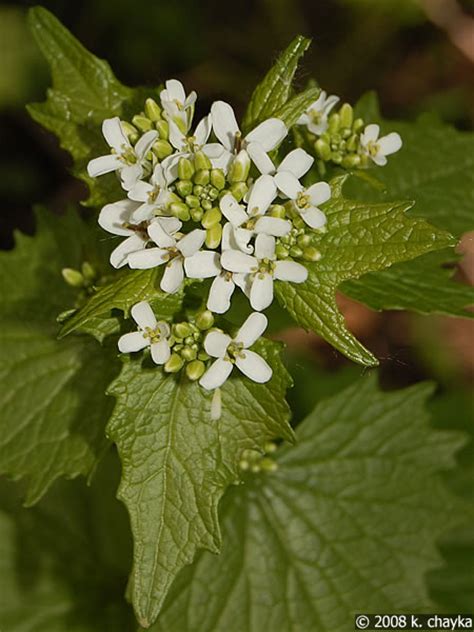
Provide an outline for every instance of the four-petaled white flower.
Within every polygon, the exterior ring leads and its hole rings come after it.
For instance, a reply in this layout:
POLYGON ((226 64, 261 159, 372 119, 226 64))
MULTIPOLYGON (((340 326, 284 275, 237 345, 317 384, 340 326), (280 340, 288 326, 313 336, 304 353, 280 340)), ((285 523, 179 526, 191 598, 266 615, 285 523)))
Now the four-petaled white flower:
POLYGON ((165 89, 161 91, 160 96, 161 103, 165 114, 168 119, 173 121, 178 125, 182 132, 186 132, 190 129, 194 113, 194 108, 197 97, 196 91, 192 91, 187 97, 183 84, 178 80, 172 79, 165 82, 165 89))
POLYGON ((305 189, 296 177, 288 171, 275 174, 275 181, 280 191, 293 201, 295 209, 307 225, 316 230, 325 226, 327 220, 325 213, 317 207, 331 199, 331 190, 329 184, 325 182, 318 182, 305 189))
POLYGON ((152 359, 156 364, 161 365, 165 364, 170 356, 170 346, 169 342, 170 328, 166 322, 162 321, 157 321, 152 309, 145 300, 134 305, 131 310, 131 315, 140 330, 122 335, 118 342, 119 352, 126 353, 137 352, 149 346, 152 359))
POLYGON ((150 130, 144 134, 133 147, 123 130, 119 117, 103 120, 102 129, 105 140, 112 149, 111 153, 91 160, 88 164, 87 169, 89 176, 94 177, 115 171, 119 173, 123 188, 128 192, 143 175, 147 156, 158 136, 158 131, 150 130))
POLYGON ((182 225, 180 221, 172 217, 168 218, 164 217, 155 219, 148 227, 148 234, 150 238, 158 247, 149 248, 130 254, 128 258, 128 263, 131 268, 138 269, 148 269, 167 264, 160 285, 162 290, 171 294, 177 292, 184 279, 184 271, 183 266, 187 258, 196 254, 203 245, 206 235, 204 230, 196 229, 185 235, 178 233, 182 225))
POLYGON ((249 282, 250 286, 249 297, 252 308, 258 311, 266 309, 273 302, 273 280, 278 280, 301 283, 307 279, 308 271, 303 265, 293 261, 277 261, 275 251, 275 237, 259 233, 256 238, 254 256, 235 250, 229 250, 222 253, 221 258, 221 264, 222 268, 231 272, 249 275, 249 282))
POLYGON ((305 113, 301 115, 297 122, 299 125, 306 125, 310 132, 318 136, 324 133, 328 127, 328 117, 331 111, 338 102, 340 98, 334 95, 327 96, 325 91, 322 90, 317 100, 309 106, 305 113))
POLYGON ((276 148, 287 135, 288 130, 283 121, 277 118, 269 118, 261 123, 244 137, 239 129, 233 109, 227 102, 217 101, 211 107, 211 112, 213 129, 216 136, 225 148, 224 154, 228 164, 242 149, 246 151, 256 166, 262 174, 271 173, 274 168, 273 163, 267 153, 276 148))
POLYGON ((157 164, 154 169, 149 182, 138 180, 128 193, 128 196, 131 200, 142 203, 133 214, 136 221, 142 221, 148 219, 153 216, 155 209, 165 209, 167 205, 172 199, 172 195, 168 188, 173 180, 172 176, 166 168, 166 160, 159 164, 157 164))
POLYGON ((258 383, 264 383, 271 379, 272 369, 262 357, 249 349, 260 337, 266 329, 268 322, 267 318, 261 313, 254 312, 246 320, 239 330, 235 338, 219 331, 210 331, 205 338, 204 345, 205 351, 212 357, 217 358, 211 365, 200 379, 199 384, 207 390, 213 390, 220 387, 225 382, 236 365, 242 373, 252 380, 258 383))
POLYGON ((387 160, 386 156, 397 152, 402 146, 402 141, 400 135, 395 132, 390 133, 387 135, 379 138, 380 128, 378 124, 371 124, 366 126, 360 138, 360 144, 365 154, 371 158, 378 166, 383 166, 387 164, 387 160))
POLYGON ((225 225, 226 230, 223 236, 223 250, 237 248, 247 253, 253 252, 253 247, 248 244, 254 234, 265 234, 280 237, 286 235, 291 229, 291 223, 283 219, 265 215, 269 207, 277 195, 277 188, 273 178, 268 175, 262 175, 255 181, 246 198, 246 206, 239 204, 232 194, 225 194, 220 201, 220 209, 230 225, 225 225))
POLYGON ((148 217, 137 221, 135 214, 140 205, 128 199, 124 199, 117 202, 109 204, 103 207, 99 215, 98 222, 103 229, 114 235, 127 237, 112 251, 110 258, 110 263, 115 268, 121 268, 127 264, 129 254, 144 249, 149 241, 147 230, 147 224, 142 222, 148 217))

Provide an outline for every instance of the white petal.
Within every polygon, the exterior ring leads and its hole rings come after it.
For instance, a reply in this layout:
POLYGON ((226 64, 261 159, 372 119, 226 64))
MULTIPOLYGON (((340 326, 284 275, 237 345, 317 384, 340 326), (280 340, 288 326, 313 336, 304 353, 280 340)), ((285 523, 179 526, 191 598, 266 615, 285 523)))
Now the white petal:
POLYGON ((236 365, 242 373, 255 382, 260 383, 264 383, 270 380, 272 376, 272 370, 265 360, 259 355, 252 351, 246 350, 243 353, 243 357, 236 357, 236 365))
POLYGON ((218 387, 214 391, 211 403, 210 415, 212 420, 216 421, 220 419, 222 411, 222 402, 221 391, 218 387))
POLYGON ((236 286, 240 288, 245 295, 250 299, 251 281, 251 276, 253 275, 242 273, 233 273, 232 278, 236 286))
POLYGON ((275 260, 275 238, 272 236, 264 234, 258 234, 255 241, 255 257, 260 260, 262 259, 266 259, 275 260))
POLYGON ((228 193, 223 196, 220 202, 220 209, 223 214, 226 218, 233 226, 237 227, 248 220, 248 216, 244 209, 231 194, 228 193))
POLYGON ((274 278, 278 280, 287 281, 295 283, 301 283, 307 280, 308 274, 307 269, 302 265, 293 261, 278 261, 275 263, 274 278))
POLYGON ((98 219, 99 225, 105 230, 116 235, 129 235, 133 232, 128 228, 123 226, 129 222, 130 222, 132 212, 136 210, 138 206, 136 203, 126 199, 114 203, 105 205, 100 212, 98 219))
POLYGON ((386 156, 394 153, 400 150, 402 146, 402 140, 399 134, 395 132, 393 132, 381 138, 378 141, 378 146, 381 153, 386 156))
POLYGON ((233 365, 230 361, 219 358, 214 362, 204 374, 199 381, 199 384, 204 388, 208 390, 213 390, 222 386, 229 376, 233 369, 233 365))
POLYGON ((221 101, 215 101, 211 107, 211 113, 213 129, 215 134, 218 139, 228 151, 233 151, 235 142, 235 135, 239 132, 239 128, 235 116, 233 109, 228 103, 221 101))
POLYGON ((328 119, 325 114, 321 114, 321 117, 318 123, 313 122, 315 121, 310 120, 307 125, 309 131, 314 135, 319 136, 323 134, 328 128, 328 119))
POLYGON ((380 130, 379 125, 375 124, 370 124, 365 127, 364 131, 361 136, 361 141, 362 145, 366 146, 370 142, 375 142, 379 136, 380 130))
POLYGON ((182 262, 178 257, 169 262, 165 269, 163 276, 160 283, 160 286, 163 291, 172 294, 176 292, 180 287, 184 278, 184 272, 182 262))
POLYGON ((178 165, 180 158, 184 156, 184 154, 178 154, 173 154, 166 158, 161 162, 166 178, 169 183, 177 179, 178 175, 178 165))
POLYGON ((153 242, 161 248, 168 248, 176 246, 176 240, 166 232, 162 225, 160 221, 154 220, 148 227, 148 233, 153 242))
POLYGON ((257 273, 253 279, 250 291, 250 303, 253 309, 260 311, 266 309, 273 302, 273 277, 268 273, 257 273))
POLYGON ((204 348, 206 352, 212 357, 221 358, 225 356, 227 349, 229 345, 232 340, 230 336, 219 331, 210 331, 206 336, 204 342, 204 348))
POLYGON ((195 254, 202 246, 205 240, 206 236, 206 230, 196 229, 186 235, 177 242, 176 246, 181 253, 185 257, 189 257, 195 254))
POLYGON ((290 152, 284 159, 278 167, 278 172, 288 171, 294 175, 298 179, 308 172, 314 161, 313 157, 301 148, 297 148, 290 152))
POLYGON ((223 269, 233 272, 243 273, 247 273, 257 268, 258 262, 255 257, 246 254, 240 251, 234 250, 225 250, 221 256, 221 264, 223 269))
POLYGON ((169 344, 167 340, 161 340, 158 342, 151 344, 151 356, 154 363, 158 365, 162 365, 166 363, 170 356, 170 349, 169 344))
POLYGON ((233 232, 237 248, 243 252, 248 254, 252 254, 254 249, 249 243, 253 236, 253 231, 241 228, 235 228, 233 232))
POLYGON ((268 324, 268 320, 266 316, 258 312, 250 314, 239 330, 235 338, 235 342, 242 343, 245 349, 251 346, 261 337, 268 324))
POLYGON ((202 149, 203 153, 205 153, 211 161, 212 166, 217 169, 221 169, 227 174, 234 155, 229 151, 217 143, 212 143, 205 145, 202 149), (217 155, 218 151, 215 146, 221 147, 223 151, 217 155))
POLYGON ((109 119, 105 119, 102 124, 102 132, 107 143, 111 148, 115 149, 118 153, 122 153, 124 147, 130 147, 130 143, 122 128, 119 117, 114 117, 109 119))
POLYGON ((127 353, 136 352, 141 350, 149 345, 149 339, 145 338, 142 332, 136 332, 126 333, 120 337, 118 341, 118 348, 121 353, 127 353))
POLYGON ((339 101, 341 99, 337 96, 335 95, 331 95, 325 99, 325 100, 323 108, 324 112, 327 116, 330 112, 339 101))
POLYGON ((291 222, 288 221, 281 218, 278 218, 267 216, 258 219, 255 225, 254 231, 257 235, 261 233, 274 236, 279 237, 286 235, 291 229, 291 222))
POLYGON ((122 187, 127 191, 131 190, 131 189, 142 176, 143 170, 140 164, 135 164, 133 165, 126 165, 120 169, 120 174, 122 187))
POLYGON ((276 185, 281 192, 289 198, 295 200, 298 195, 304 188, 299 181, 291 172, 287 171, 279 172, 274 176, 274 178, 276 185))
POLYGON ((310 120, 310 118, 307 113, 303 113, 299 118, 297 121, 297 124, 300 125, 307 125, 310 120))
POLYGON ((172 217, 159 217, 155 219, 169 235, 172 235, 178 231, 179 231, 182 226, 182 222, 178 218, 172 217))
POLYGON ((151 179, 152 184, 158 187, 162 188, 166 187, 168 183, 163 165, 160 163, 155 166, 152 174, 151 179))
POLYGON ((307 225, 316 230, 322 228, 327 223, 327 219, 325 214, 319 209, 314 207, 310 207, 305 209, 300 209, 300 215, 307 225))
POLYGON ((178 80, 174 79, 170 79, 165 82, 166 92, 166 96, 168 100, 173 101, 177 101, 179 104, 184 105, 186 98, 185 90, 182 83, 178 80))
POLYGON ((140 202, 148 202, 149 194, 155 189, 150 183, 140 180, 138 180, 134 185, 128 192, 128 197, 132 200, 140 202))
POLYGON ((150 248, 135 252, 133 252, 129 255, 127 261, 130 268, 135 269, 150 269, 161 265, 167 262, 169 258, 169 251, 158 248, 150 248))
POLYGON ((117 269, 124 266, 128 263, 128 258, 131 254, 135 254, 136 252, 141 251, 145 248, 146 242, 139 234, 133 234, 116 247, 110 256, 110 262, 113 267, 117 269))
POLYGON ((201 278, 201 279, 214 277, 220 274, 221 270, 220 261, 220 256, 217 252, 209 251, 200 251, 190 257, 186 258, 184 264, 186 275, 189 278, 201 278))
POLYGON ((261 175, 255 182, 249 193, 248 200, 248 215, 257 215, 264 214, 276 196, 277 190, 273 177, 269 175, 261 175))
POLYGON ((186 137, 173 120, 168 120, 169 128, 169 141, 174 148, 180 150, 184 149, 186 145, 186 137))
POLYGON ((275 166, 273 162, 270 158, 267 153, 259 143, 253 142, 246 146, 247 152, 253 162, 261 174, 271 174, 275 172, 275 166))
POLYGON ((190 106, 194 105, 197 99, 197 94, 195 91, 191 91, 187 97, 184 103, 184 107, 185 109, 190 108, 190 106))
POLYGON ((207 309, 215 313, 222 314, 229 310, 231 298, 235 288, 235 285, 231 275, 228 279, 228 275, 221 274, 215 278, 211 286, 207 302, 207 309))
POLYGON ((139 160, 143 159, 151 149, 154 143, 158 137, 158 132, 155 130, 150 130, 145 133, 137 142, 134 148, 136 154, 139 160))
POLYGON ((159 321, 157 324, 158 328, 160 332, 163 337, 169 337, 171 330, 170 331, 170 326, 164 321, 159 321))
POLYGON ((150 328, 154 330, 157 326, 156 318, 153 311, 151 307, 147 301, 141 301, 133 306, 131 309, 131 315, 132 317, 139 327, 143 329, 150 328))
POLYGON ((155 213, 156 205, 154 204, 142 203, 144 204, 139 205, 137 209, 133 212, 130 218, 131 223, 138 224, 144 221, 149 221, 155 217, 155 213))
POLYGON ((309 198, 313 206, 318 206, 328 201, 331 197, 331 189, 328 183, 324 182, 319 182, 312 185, 307 189, 306 189, 305 193, 309 198))
POLYGON ((255 142, 259 143, 266 152, 275 149, 286 136, 289 131, 283 121, 277 118, 270 118, 260 124, 245 137, 246 142, 249 144, 255 142))
POLYGON ((222 144, 218 143, 209 143, 202 146, 202 150, 209 159, 217 159, 223 156, 224 154, 232 156, 228 150, 226 150, 222 144))
POLYGON ((201 146, 204 145, 208 139, 211 132, 212 127, 212 123, 211 116, 209 115, 204 117, 203 117, 197 126, 193 135, 195 137, 197 146, 201 146))
POLYGON ((117 155, 113 155, 112 154, 98 157, 88 162, 87 169, 88 175, 91 177, 95 177, 120 169, 123 164, 117 155))
POLYGON ((384 166, 386 165, 388 161, 386 157, 379 151, 376 155, 370 157, 373 161, 373 162, 379 166, 384 166))

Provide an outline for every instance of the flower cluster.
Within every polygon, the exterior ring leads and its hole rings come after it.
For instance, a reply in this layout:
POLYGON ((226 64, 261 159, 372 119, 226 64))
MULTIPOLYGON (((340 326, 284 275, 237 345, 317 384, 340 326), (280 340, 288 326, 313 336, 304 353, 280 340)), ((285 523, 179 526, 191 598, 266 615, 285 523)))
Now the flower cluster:
MULTIPOLYGON (((275 152, 288 133, 284 121, 270 117, 245 135, 240 130, 232 106, 222 101, 214 102, 209 113, 194 127, 195 92, 187 95, 180 81, 169 80, 159 95, 160 102, 147 98, 143 111, 127 122, 116 117, 103 121, 102 132, 111 152, 90 161, 87 171, 92 178, 115 171, 124 191, 123 199, 108 204, 100 211, 99 224, 103 229, 122 239, 111 254, 110 261, 115 268, 149 269, 159 267, 163 269, 159 287, 170 295, 181 290, 186 279, 208 280, 208 292, 201 312, 184 322, 171 324, 157 321, 149 304, 142 301, 133 307, 132 314, 139 331, 121 336, 119 350, 126 353, 149 348, 152 360, 170 373, 185 369, 187 376, 209 390, 219 389, 235 366, 255 382, 267 382, 273 373, 265 360, 249 349, 262 334, 268 323, 262 312, 272 304, 274 282, 303 283, 309 275, 305 263, 319 260, 318 235, 326 230, 326 216, 320 206, 331 198, 331 188, 326 182, 317 182, 306 188, 301 180, 313 166, 314 158, 302 148, 293 149, 275 164, 275 152), (226 314, 235 291, 241 291, 247 298, 253 311, 234 338, 214 326, 214 315, 226 314)), ((330 113, 338 99, 323 94, 299 120, 315 136, 318 156, 330 151, 333 161, 338 149, 337 138, 348 151, 359 124, 346 107, 338 115, 330 113)), ((377 126, 368 126, 358 137, 358 157, 366 155, 379 164, 393 148, 386 137, 378 140, 377 126)))

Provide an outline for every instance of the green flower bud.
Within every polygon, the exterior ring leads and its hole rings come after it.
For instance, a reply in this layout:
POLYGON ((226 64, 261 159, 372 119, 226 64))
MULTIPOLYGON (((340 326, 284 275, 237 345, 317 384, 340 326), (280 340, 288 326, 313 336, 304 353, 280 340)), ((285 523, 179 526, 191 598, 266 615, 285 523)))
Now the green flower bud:
POLYGON ((247 460, 243 459, 239 461, 239 465, 240 469, 244 471, 248 471, 250 467, 250 463, 247 460))
POLYGON ((365 154, 359 154, 360 160, 360 166, 363 168, 365 168, 369 166, 370 165, 370 161, 369 156, 368 156, 365 154))
POLYGON ((155 122, 161 120, 161 109, 155 100, 151 98, 147 98, 145 102, 145 114, 151 121, 155 122))
POLYGON ((155 127, 157 130, 161 139, 166 140, 170 139, 169 138, 169 126, 167 121, 163 120, 158 120, 160 121, 155 122, 155 127))
POLYGON ((174 150, 170 143, 166 140, 159 139, 154 143, 153 147, 153 151, 159 160, 163 160, 164 159, 172 154, 174 150))
POLYGON ((125 121, 121 121, 121 126, 124 132, 127 136, 132 144, 136 143, 140 135, 139 135, 138 131, 134 126, 129 123, 125 121))
POLYGON ((344 128, 341 134, 343 139, 347 140, 351 135, 352 133, 352 129, 346 128, 344 128))
POLYGON ((282 205, 276 204, 269 207, 269 214, 271 217, 280 218, 284 219, 286 216, 286 210, 284 206, 282 205))
POLYGON ((230 188, 230 191, 234 197, 238 202, 240 202, 246 194, 248 190, 248 186, 243 182, 238 182, 233 184, 230 188))
POLYGON ((303 250, 300 247, 296 246, 292 246, 289 252, 292 257, 300 258, 303 254, 303 250))
POLYGON ((189 362, 195 360, 197 356, 197 353, 195 349, 193 349, 189 346, 184 346, 180 353, 181 353, 182 358, 189 362))
POLYGON ((225 188, 226 180, 224 173, 222 169, 212 169, 210 175, 211 182, 214 187, 220 191, 225 188))
POLYGON ((96 271, 93 267, 88 261, 83 262, 81 269, 84 279, 90 282, 95 280, 97 275, 96 271))
POLYGON ((328 120, 328 129, 329 133, 331 136, 339 131, 341 123, 340 119, 340 115, 338 113, 334 113, 332 114, 331 114, 328 120))
POLYGON ((151 120, 146 117, 142 115, 136 115, 132 118, 132 122, 136 128, 143 132, 146 132, 152 129, 153 126, 151 120))
POLYGON ((276 462, 269 458, 265 457, 261 459, 259 464, 261 469, 265 471, 271 472, 277 470, 278 466, 276 462))
POLYGON ((250 467, 252 473, 259 473, 261 470, 260 465, 256 463, 255 463, 251 465, 251 469, 250 467))
POLYGON ((321 138, 316 141, 314 146, 317 154, 322 160, 326 161, 330 160, 331 154, 331 149, 329 144, 321 138))
POLYGON ((179 323, 178 323, 173 326, 173 332, 176 337, 176 338, 183 339, 189 336, 192 332, 192 330, 189 323, 183 322, 179 323))
POLYGON ((196 320, 196 324, 199 329, 204 331, 208 329, 213 326, 215 320, 213 315, 211 311, 205 310, 197 315, 196 320))
POLYGON ((211 201, 215 201, 219 196, 219 192, 216 188, 212 187, 208 192, 208 196, 211 201))
POLYGON ((203 170, 210 170, 212 167, 211 161, 209 159, 202 151, 195 152, 194 159, 195 167, 196 171, 203 170))
POLYGON ((293 223, 295 228, 299 229, 303 228, 304 229, 306 225, 303 219, 299 216, 294 218, 293 223))
POLYGON ((312 236, 307 234, 302 234, 304 235, 299 236, 297 240, 298 245, 302 248, 308 247, 311 244, 312 240, 312 236))
POLYGON ((357 134, 358 133, 365 127, 365 123, 363 119, 361 118, 359 118, 355 120, 352 126, 353 133, 357 134))
POLYGON ((176 353, 172 353, 170 357, 166 363, 165 362, 164 368, 165 372, 172 373, 176 373, 182 368, 184 364, 184 360, 176 353))
POLYGON ((186 221, 190 219, 190 213, 187 205, 182 202, 173 202, 170 206, 170 210, 173 215, 182 221, 186 221))
POLYGON ((361 158, 359 155, 355 154, 351 154, 344 157, 341 164, 344 168, 349 169, 355 168, 361 165, 361 158))
POLYGON ((228 173, 227 177, 228 181, 232 183, 243 182, 247 179, 249 172, 251 163, 250 158, 248 154, 245 150, 241 150, 231 163, 228 173))
POLYGON ((340 109, 339 113, 340 119, 341 127, 346 128, 351 128, 353 123, 353 109, 351 105, 345 102, 340 109))
POLYGON ((343 157, 341 153, 336 151, 337 152, 332 152, 331 157, 331 159, 334 163, 339 164, 342 162, 343 157))
POLYGON ((63 311, 56 317, 56 322, 61 323, 65 322, 67 320, 74 314, 78 311, 74 308, 63 311))
MULTIPOLYGON (((199 359, 205 362, 206 361, 210 359, 210 356, 204 351, 202 351, 198 353, 198 359, 199 359)), ((74 309, 73 311, 75 311, 74 309)))
POLYGON ((319 260, 321 257, 321 253, 314 247, 309 247, 303 250, 303 258, 308 261, 314 262, 319 260))
POLYGON ((289 255, 289 250, 286 248, 281 244, 277 244, 276 249, 275 247, 275 252, 278 259, 284 259, 288 257, 289 255))
POLYGON ((205 371, 205 363, 199 360, 195 360, 191 362, 186 366, 186 373, 188 377, 191 381, 195 381, 199 379, 205 371))
POLYGON ((179 180, 176 184, 176 189, 181 197, 186 198, 190 195, 193 189, 193 183, 189 180, 179 180))
POLYGON ((204 191, 204 187, 201 185, 195 185, 193 188, 193 194, 197 196, 201 196, 204 191))
POLYGON ((204 186, 210 183, 210 171, 207 169, 200 169, 202 170, 197 170, 194 176, 194 180, 195 184, 201 185, 204 186))
POLYGON ((220 222, 222 215, 221 211, 216 206, 205 212, 202 221, 202 226, 207 229, 211 227, 220 222))
POLYGON ((185 201, 187 205, 191 208, 196 208, 200 207, 200 201, 198 197, 194 195, 191 194, 186 196, 185 201))
POLYGON ((194 344, 194 338, 192 334, 192 331, 190 328, 190 331, 191 333, 186 337, 184 341, 186 345, 190 345, 190 346, 194 344))
POLYGON ((206 246, 210 249, 214 249, 218 247, 221 241, 222 235, 222 224, 218 223, 209 228, 206 231, 206 237, 205 242, 206 246))
POLYGON ((70 268, 62 268, 62 275, 67 284, 73 287, 79 288, 84 286, 84 278, 80 271, 70 268))
POLYGON ((181 158, 178 163, 178 176, 180 180, 192 180, 194 173, 194 167, 192 163, 189 159, 185 158, 181 158))
POLYGON ((356 152, 359 145, 359 136, 356 134, 352 134, 347 141, 346 145, 346 149, 351 152, 356 152))
POLYGON ((269 454, 274 453, 277 449, 277 444, 271 441, 270 441, 266 443, 265 442, 264 449, 265 453, 269 454))
POLYGON ((207 211, 211 210, 213 207, 213 203, 209 200, 202 200, 201 205, 204 210, 207 211))
POLYGON ((194 222, 199 223, 201 222, 203 215, 203 210, 199 207, 200 208, 192 209, 191 212, 191 217, 194 222))

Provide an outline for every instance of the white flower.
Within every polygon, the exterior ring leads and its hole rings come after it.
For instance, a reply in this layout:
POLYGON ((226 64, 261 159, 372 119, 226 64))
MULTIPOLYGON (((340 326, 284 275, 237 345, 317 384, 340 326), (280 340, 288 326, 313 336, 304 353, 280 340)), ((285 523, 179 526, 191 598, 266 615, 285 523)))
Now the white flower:
POLYGON ((131 310, 131 314, 140 329, 136 332, 127 333, 119 338, 118 345, 120 352, 125 353, 137 352, 149 346, 152 358, 155 363, 159 365, 165 364, 170 356, 170 348, 169 341, 170 329, 168 324, 163 321, 157 321, 153 312, 150 306, 145 300, 134 305, 131 310))
POLYGON ((227 379, 232 371, 234 364, 238 367, 241 372, 252 380, 259 383, 267 382, 272 377, 272 369, 262 357, 249 349, 265 331, 268 323, 267 318, 262 314, 254 312, 249 316, 233 339, 228 335, 218 331, 212 331, 207 334, 204 343, 205 351, 212 357, 217 358, 200 379, 199 384, 207 390, 213 390, 220 387, 227 379))
POLYGON ((402 141, 400 135, 394 132, 379 138, 380 128, 378 124, 370 124, 366 126, 360 138, 360 144, 365 154, 371 158, 377 165, 382 166, 387 165, 387 160, 386 156, 397 152, 402 146, 402 141))
POLYGON ((158 247, 146 249, 129 255, 128 263, 131 268, 138 269, 147 269, 166 264, 166 268, 160 283, 160 287, 164 291, 172 294, 178 291, 184 279, 184 271, 183 266, 187 258, 196 254, 203 245, 206 235, 204 230, 196 229, 185 235, 175 235, 181 227, 181 222, 173 217, 168 218, 164 217, 155 219, 148 227, 148 234, 151 239, 158 247))
POLYGON ((165 82, 165 89, 161 91, 160 96, 161 103, 165 114, 168 119, 174 121, 184 133, 190 129, 194 112, 194 107, 197 96, 194 90, 187 97, 183 85, 179 80, 171 79, 165 82))
POLYGON ((144 249, 148 243, 149 239, 146 227, 142 222, 146 217, 139 221, 135 219, 135 214, 140 205, 128 199, 109 204, 103 207, 99 215, 98 222, 103 229, 115 235, 128 237, 113 250, 110 256, 110 263, 115 268, 126 266, 129 254, 144 249))
POLYGON ((301 283, 306 280, 308 273, 304 266, 294 261, 277 261, 275 251, 275 237, 263 234, 258 234, 255 241, 255 257, 236 250, 229 250, 222 253, 221 258, 222 269, 237 273, 250 274, 250 303, 253 309, 260 311, 265 309, 273 302, 273 280, 278 280, 301 283))
POLYGON ((133 147, 122 128, 119 117, 103 120, 102 129, 105 140, 112 149, 111 153, 91 160, 88 164, 87 169, 89 176, 96 177, 114 171, 119 171, 123 188, 128 191, 143 176, 143 167, 146 162, 146 157, 158 136, 158 132, 153 130, 146 132, 133 147))
POLYGON ((264 121, 243 138, 237 123, 233 109, 227 102, 217 101, 211 107, 211 112, 213 129, 216 136, 225 148, 225 154, 228 165, 233 156, 238 154, 242 149, 246 151, 256 166, 262 174, 272 173, 274 166, 267 153, 276 148, 288 133, 288 129, 282 120, 275 118, 271 118, 264 121))
POLYGON ((149 182, 138 180, 128 193, 128 197, 132 200, 143 203, 137 209, 134 214, 135 220, 140 221, 151 218, 156 208, 164 209, 171 200, 172 196, 168 188, 173 180, 172 176, 164 167, 164 162, 156 165, 149 182))
POLYGON ((294 175, 288 171, 275 174, 275 181, 280 191, 294 202, 294 207, 308 226, 314 229, 321 229, 326 223, 326 215, 317 207, 321 204, 329 200, 331 196, 331 190, 329 184, 322 182, 316 183, 305 189, 294 175))
POLYGON ((328 96, 325 91, 322 90, 317 100, 309 107, 305 113, 301 115, 296 124, 306 125, 309 131, 314 134, 319 136, 327 130, 328 126, 328 117, 330 112, 339 101, 339 97, 334 95, 328 96))
POLYGON ((277 195, 277 189, 273 177, 266 175, 262 175, 255 181, 246 198, 246 208, 242 205, 230 194, 225 194, 220 201, 220 210, 229 222, 233 230, 227 229, 225 236, 224 249, 236 247, 247 253, 253 252, 253 248, 248 245, 251 238, 254 234, 265 234, 280 237, 287 234, 291 229, 291 223, 286 220, 265 215, 269 207, 277 195))

